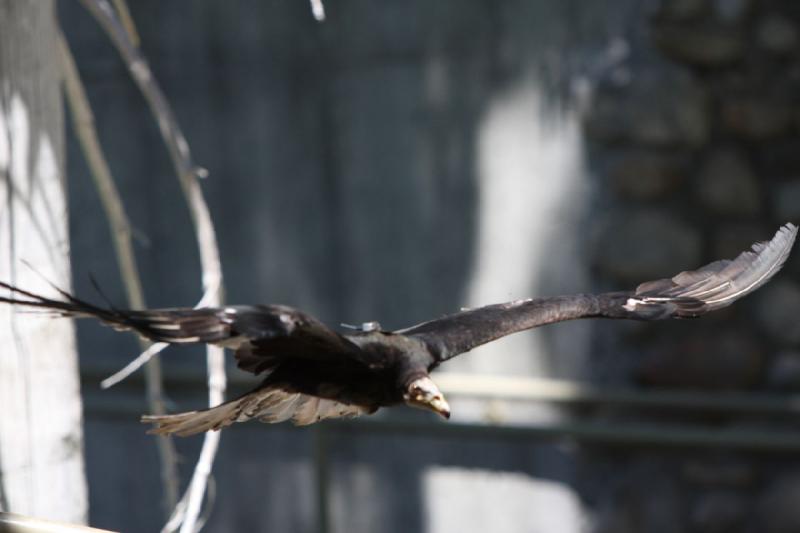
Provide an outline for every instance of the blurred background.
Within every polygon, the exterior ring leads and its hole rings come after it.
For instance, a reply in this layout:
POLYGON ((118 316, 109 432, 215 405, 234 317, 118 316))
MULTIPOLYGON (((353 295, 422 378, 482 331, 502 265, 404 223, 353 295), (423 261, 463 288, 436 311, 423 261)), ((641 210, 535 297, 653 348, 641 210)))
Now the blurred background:
MULTIPOLYGON (((622 289, 736 254, 772 234, 783 222, 800 220, 800 5, 790 0, 406 1, 329 0, 325 23, 316 23, 306 1, 170 2, 139 0, 130 3, 146 55, 186 134, 197 162, 210 172, 202 184, 217 228, 229 303, 283 303, 308 311, 331 325, 377 320, 390 330, 473 306, 533 296, 622 289)), ((215 499, 207 531, 366 532, 800 532, 800 441, 790 393, 800 390, 800 253, 777 280, 733 308, 697 321, 646 324, 597 321, 562 324, 505 339, 446 363, 438 374, 452 389, 453 418, 445 425, 426 413, 398 407, 370 419, 297 428, 287 425, 239 424, 224 432, 214 476, 215 499), (468 376, 493 376, 500 397, 477 395, 468 376)), ((58 14, 93 105, 97 126, 136 233, 137 252, 149 307, 194 305, 201 295, 198 255, 187 209, 153 119, 107 36, 77 2, 61 1, 58 14)), ((164 520, 156 445, 137 420, 146 409, 141 374, 106 392, 97 383, 139 352, 134 338, 87 322, 78 325, 85 422, 85 446, 92 525, 131 532, 159 530, 164 520)), ((106 219, 79 148, 68 125, 69 206, 74 284, 77 294, 95 298, 88 274, 93 274, 113 302, 125 302, 106 219)), ((197 409, 206 403, 203 351, 173 347, 162 355, 171 410, 197 409)), ((202 439, 178 439, 185 485, 202 439)), ((229 397, 257 382, 231 366, 229 397)))

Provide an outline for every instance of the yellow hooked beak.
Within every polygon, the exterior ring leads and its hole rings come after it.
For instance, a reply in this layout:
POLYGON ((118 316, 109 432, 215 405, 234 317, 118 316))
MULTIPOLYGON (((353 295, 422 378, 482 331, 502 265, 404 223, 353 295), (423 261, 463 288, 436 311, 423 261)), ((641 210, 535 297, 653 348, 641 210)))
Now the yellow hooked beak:
POLYGON ((432 379, 428 376, 412 381, 403 397, 406 404, 412 407, 433 411, 446 419, 450 418, 450 407, 443 395, 432 379))

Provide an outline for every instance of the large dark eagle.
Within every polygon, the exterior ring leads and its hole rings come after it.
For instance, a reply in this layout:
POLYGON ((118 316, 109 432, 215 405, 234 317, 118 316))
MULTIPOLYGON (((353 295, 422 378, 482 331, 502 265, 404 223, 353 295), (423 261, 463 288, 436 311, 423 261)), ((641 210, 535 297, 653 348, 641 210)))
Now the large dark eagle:
POLYGON ((396 331, 383 331, 377 323, 367 323, 354 332, 338 333, 306 313, 281 305, 242 305, 213 308, 178 308, 147 310, 121 310, 97 307, 60 290, 63 300, 55 300, 0 282, 11 294, 0 298, 2 302, 52 310, 60 315, 79 318, 93 317, 119 330, 133 330, 149 340, 171 343, 210 343, 233 349, 239 368, 265 378, 256 388, 236 399, 210 409, 163 416, 143 416, 142 421, 155 424, 152 433, 186 435, 212 430, 255 418, 271 423, 289 420, 301 426, 328 418, 358 416, 402 402, 449 417, 449 405, 428 374, 444 361, 506 335, 555 322, 592 317, 645 320, 696 317, 728 305, 766 283, 783 266, 795 239, 798 227, 788 224, 780 228, 771 241, 756 244, 733 260, 716 261, 697 270, 683 272, 672 278, 643 283, 633 291, 527 299, 468 310, 396 331))

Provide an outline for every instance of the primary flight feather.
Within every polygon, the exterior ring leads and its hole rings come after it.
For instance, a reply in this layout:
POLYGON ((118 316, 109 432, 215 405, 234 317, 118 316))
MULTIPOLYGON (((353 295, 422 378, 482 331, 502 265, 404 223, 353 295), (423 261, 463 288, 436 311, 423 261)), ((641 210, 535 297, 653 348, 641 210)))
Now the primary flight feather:
POLYGON ((372 413, 381 407, 404 403, 450 417, 449 404, 428 374, 444 361, 509 334, 560 321, 596 317, 643 320, 696 317, 729 305, 764 284, 778 272, 788 257, 797 233, 797 226, 786 223, 769 242, 757 243, 734 259, 717 261, 696 270, 680 273, 672 278, 643 283, 632 291, 529 299, 472 309, 395 331, 384 331, 375 323, 366 323, 358 332, 338 333, 311 316, 293 308, 277 305, 239 305, 216 308, 185 308, 142 310, 121 310, 98 307, 59 290, 62 299, 52 299, 0 282, 11 294, 0 297, 0 302, 51 310, 63 316, 79 318, 92 317, 119 330, 132 330, 149 340, 171 343, 211 343, 232 349, 240 369, 265 377, 260 385, 240 397, 213 408, 170 415, 142 417, 143 422, 155 424, 152 433, 190 435, 253 419, 271 423, 290 420, 301 426, 328 418, 349 417, 372 413))

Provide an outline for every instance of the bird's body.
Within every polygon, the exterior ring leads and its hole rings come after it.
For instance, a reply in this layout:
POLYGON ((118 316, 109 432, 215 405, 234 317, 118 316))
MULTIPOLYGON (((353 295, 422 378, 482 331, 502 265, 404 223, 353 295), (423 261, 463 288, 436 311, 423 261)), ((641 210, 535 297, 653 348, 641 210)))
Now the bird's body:
POLYGON ((599 294, 586 294, 522 300, 468 310, 397 331, 384 331, 375 323, 367 323, 360 330, 339 334, 308 314, 289 307, 277 305, 232 306, 222 308, 130 310, 97 307, 60 290, 63 300, 54 300, 0 282, 12 294, 0 297, 1 302, 47 309, 64 316, 96 318, 117 329, 133 330, 149 340, 171 343, 211 343, 232 349, 240 369, 265 377, 259 386, 238 398, 213 408, 171 415, 143 417, 143 421, 155 424, 153 432, 183 435, 218 429, 236 422, 255 418, 269 423, 290 420, 302 426, 324 419, 372 413, 382 407, 403 403, 449 416, 449 406, 428 374, 441 363, 475 347, 516 332, 564 320, 598 317, 645 320, 695 317, 725 306, 763 285, 781 268, 793 245, 798 228, 787 223, 770 242, 756 244, 734 260, 717 261, 695 271, 684 272, 672 278, 642 284, 634 291, 599 294))

